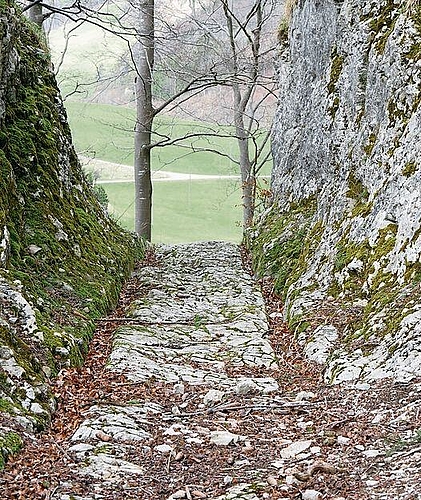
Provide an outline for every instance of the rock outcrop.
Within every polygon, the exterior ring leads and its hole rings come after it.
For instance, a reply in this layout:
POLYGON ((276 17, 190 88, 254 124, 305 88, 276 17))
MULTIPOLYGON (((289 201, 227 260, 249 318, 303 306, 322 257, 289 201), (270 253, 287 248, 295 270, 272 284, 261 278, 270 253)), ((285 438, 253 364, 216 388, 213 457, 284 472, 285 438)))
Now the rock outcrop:
POLYGON ((360 378, 373 379, 391 376, 403 381, 419 375, 421 368, 421 145, 421 9, 419 1, 315 0, 299 0, 293 8, 288 39, 283 45, 278 65, 280 96, 273 132, 274 168, 272 178, 273 205, 264 215, 251 238, 257 273, 275 275, 277 289, 286 299, 285 315, 303 343, 310 358, 327 364, 326 379, 336 382, 360 378))
POLYGON ((20 443, 19 432, 40 430, 48 423, 55 404, 49 383, 50 378, 64 368, 81 362, 94 327, 94 320, 116 302, 120 287, 140 249, 139 244, 110 220, 99 204, 83 175, 73 148, 65 111, 51 69, 49 53, 42 34, 21 16, 12 4, 3 1, 0 6, 0 469, 6 453, 16 450, 20 443))

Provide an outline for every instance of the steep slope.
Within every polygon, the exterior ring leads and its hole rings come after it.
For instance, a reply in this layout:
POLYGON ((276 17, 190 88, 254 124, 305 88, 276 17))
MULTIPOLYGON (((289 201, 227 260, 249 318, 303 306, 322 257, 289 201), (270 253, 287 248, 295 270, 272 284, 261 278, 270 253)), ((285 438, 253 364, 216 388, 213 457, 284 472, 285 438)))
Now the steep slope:
POLYGON ((94 320, 116 302, 120 286, 140 252, 140 244, 111 221, 99 204, 84 177, 72 146, 66 115, 50 66, 49 53, 42 36, 22 17, 11 3, 3 1, 0 6, 0 273, 0 469, 3 456, 19 447, 20 439, 14 430, 32 431, 42 429, 48 422, 55 403, 49 388, 49 379, 61 369, 81 362, 94 326, 94 320))
POLYGON ((394 2, 390 0, 371 2, 364 0, 300 0, 293 8, 288 40, 283 47, 279 62, 280 99, 273 134, 274 168, 272 178, 273 204, 257 227, 251 243, 258 273, 276 275, 277 288, 286 298, 286 315, 312 359, 327 363, 326 378, 333 381, 380 378, 390 376, 403 380, 419 375, 421 366, 421 194, 420 188, 421 126, 421 8, 418 1, 394 2))

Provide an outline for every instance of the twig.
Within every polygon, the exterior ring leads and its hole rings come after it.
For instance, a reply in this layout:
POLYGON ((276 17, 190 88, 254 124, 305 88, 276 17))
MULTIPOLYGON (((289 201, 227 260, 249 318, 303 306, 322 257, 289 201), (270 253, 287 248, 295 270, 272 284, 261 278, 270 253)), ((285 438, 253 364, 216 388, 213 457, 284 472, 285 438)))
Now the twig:
POLYGON ((171 459, 173 455, 174 452, 172 450, 169 454, 168 459, 166 465, 166 472, 169 474, 170 473, 171 459))
POLYGON ((72 314, 85 320, 90 321, 91 319, 79 312, 75 310, 74 311, 73 309, 72 314))
POLYGON ((188 500, 192 500, 192 498, 190 490, 188 486, 186 484, 185 488, 186 496, 188 500))
POLYGON ((286 408, 285 409, 291 408, 291 409, 307 407, 308 406, 315 406, 315 403, 305 402, 299 401, 295 402, 291 400, 290 402, 274 403, 255 405, 248 405, 232 403, 226 403, 217 405, 207 409, 189 413, 182 413, 178 415, 170 415, 167 419, 184 417, 188 417, 205 414, 209 414, 214 413, 218 411, 229 411, 246 410, 253 411, 270 410, 286 408))
POLYGON ((46 500, 52 500, 54 495, 57 490, 58 490, 59 486, 57 486, 59 485, 55 486, 53 490, 49 490, 47 493, 46 500))
POLYGON ((393 456, 404 457, 409 456, 415 453, 420 452, 421 452, 421 446, 420 446, 404 452, 402 452, 394 453, 393 456))

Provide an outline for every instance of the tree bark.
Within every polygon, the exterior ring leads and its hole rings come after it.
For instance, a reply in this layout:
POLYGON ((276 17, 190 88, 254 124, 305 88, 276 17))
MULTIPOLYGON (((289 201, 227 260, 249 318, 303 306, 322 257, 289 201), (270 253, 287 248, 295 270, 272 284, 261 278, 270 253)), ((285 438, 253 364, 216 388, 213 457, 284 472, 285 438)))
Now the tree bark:
POLYGON ((151 159, 151 138, 154 115, 152 100, 152 84, 154 60, 154 0, 140 0, 138 7, 139 11, 138 42, 138 49, 136 69, 137 73, 135 87, 137 112, 135 130, 135 155, 134 166, 135 188, 135 232, 147 241, 151 241, 152 205, 151 159))

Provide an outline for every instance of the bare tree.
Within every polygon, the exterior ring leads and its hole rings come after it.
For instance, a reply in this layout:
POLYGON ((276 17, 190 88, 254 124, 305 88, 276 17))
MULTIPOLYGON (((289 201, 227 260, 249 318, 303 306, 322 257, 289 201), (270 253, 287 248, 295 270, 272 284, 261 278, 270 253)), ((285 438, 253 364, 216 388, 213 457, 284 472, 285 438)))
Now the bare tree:
POLYGON ((152 88, 155 52, 155 27, 154 23, 155 15, 155 7, 154 0, 140 0, 138 8, 138 27, 136 67, 136 82, 135 86, 136 98, 135 152, 134 168, 135 184, 135 232, 147 240, 151 241, 152 184, 151 179, 151 137, 155 112, 152 101, 152 88))
POLYGON ((253 221, 255 205, 256 173, 256 162, 252 162, 250 155, 250 140, 254 114, 249 106, 252 101, 254 93, 261 77, 260 64, 262 56, 261 49, 261 41, 262 27, 264 20, 264 0, 257 0, 243 21, 238 18, 227 0, 221 0, 225 16, 231 56, 232 74, 231 86, 233 94, 233 108, 234 122, 239 151, 239 162, 242 181, 243 201, 243 228, 251 227, 253 221), (248 50, 238 46, 236 40, 241 32, 245 39, 249 49, 248 57, 249 61, 248 65, 241 67, 241 50, 248 50), (245 124, 248 118, 249 124, 245 124))
MULTIPOLYGON (((173 73, 175 66, 178 79, 191 78, 196 74, 213 74, 219 88, 231 89, 232 98, 225 111, 229 116, 225 118, 225 123, 232 123, 234 127, 234 134, 238 144, 238 164, 242 182, 243 214, 243 226, 246 230, 252 223, 255 209, 256 189, 256 176, 270 154, 267 147, 270 126, 266 121, 266 131, 260 122, 263 118, 262 110, 266 110, 265 103, 271 99, 273 108, 275 99, 275 81, 271 58, 276 47, 277 16, 275 14, 276 0, 215 0, 211 2, 200 2, 190 16, 190 24, 186 21, 181 28, 187 35, 178 33, 178 39, 182 38, 184 47, 172 47, 172 53, 182 54, 181 65, 174 61, 174 56, 169 55, 173 62, 171 66, 173 73), (199 33, 195 32, 193 26, 199 26, 199 33), (191 61, 186 66, 185 61, 191 61)), ((178 108, 186 110, 188 102, 178 103, 178 108)))
MULTIPOLYGON (((58 12, 75 21, 80 19, 105 28, 108 32, 127 40, 128 56, 132 61, 136 76, 135 95, 137 113, 135 131, 135 231, 147 240, 151 239, 151 217, 152 195, 151 172, 151 149, 177 143, 187 148, 188 141, 202 134, 193 133, 181 138, 168 137, 153 133, 154 118, 160 113, 188 108, 187 103, 210 88, 217 87, 231 90, 233 96, 230 113, 233 119, 234 135, 238 141, 239 155, 237 162, 240 168, 243 194, 243 224, 246 229, 252 222, 255 205, 256 174, 266 159, 262 154, 268 135, 259 143, 255 135, 261 133, 258 111, 272 91, 270 80, 263 72, 264 65, 275 44, 263 47, 262 34, 271 17, 276 0, 215 0, 211 2, 189 1, 191 7, 190 14, 184 13, 177 19, 162 14, 158 16, 154 0, 135 0, 125 8, 120 5, 112 13, 77 2, 61 8, 40 2, 36 4, 51 12, 58 12), (172 81, 172 92, 158 91, 156 74, 166 75, 166 82, 172 81)), ((204 134, 211 136, 220 134, 217 129, 204 134)), ((225 152, 214 150, 218 154, 228 156, 225 152)), ((169 7, 164 3, 161 8, 169 7)))

